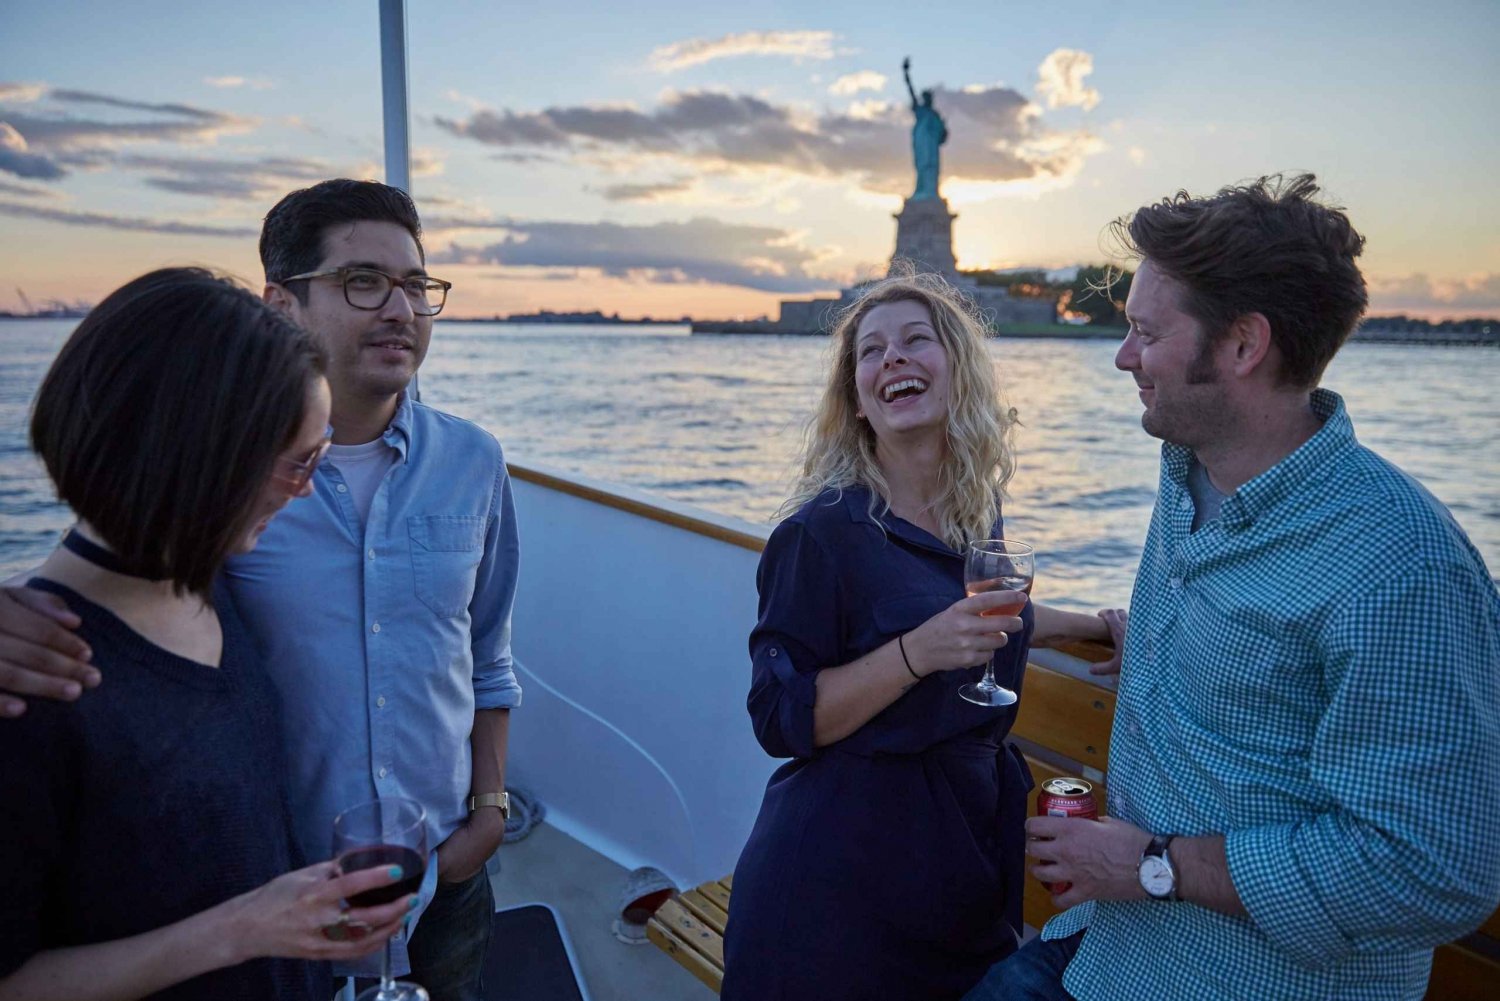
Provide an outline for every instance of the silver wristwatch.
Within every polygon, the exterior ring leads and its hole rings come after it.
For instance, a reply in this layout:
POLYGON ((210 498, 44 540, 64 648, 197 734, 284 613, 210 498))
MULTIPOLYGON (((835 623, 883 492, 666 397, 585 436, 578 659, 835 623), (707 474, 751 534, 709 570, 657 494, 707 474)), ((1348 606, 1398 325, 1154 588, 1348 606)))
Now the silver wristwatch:
POLYGON ((504 818, 508 820, 510 815, 510 800, 508 792, 471 795, 467 802, 469 812, 472 813, 482 807, 496 807, 504 818))
POLYGON ((1142 853, 1138 866, 1138 876, 1141 886, 1151 897, 1161 900, 1176 901, 1181 899, 1178 893, 1177 876, 1169 856, 1168 847, 1176 835, 1156 835, 1142 853))

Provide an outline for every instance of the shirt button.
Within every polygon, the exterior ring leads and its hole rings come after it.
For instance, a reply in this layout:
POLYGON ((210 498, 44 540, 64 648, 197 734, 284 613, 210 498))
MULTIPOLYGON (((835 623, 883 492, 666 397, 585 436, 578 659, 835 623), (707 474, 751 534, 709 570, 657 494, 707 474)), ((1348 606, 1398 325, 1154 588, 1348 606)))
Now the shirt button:
POLYGON ((387 768, 381 768, 378 773, 378 777, 382 779, 387 776, 387 768))
POLYGON ((378 621, 372 624, 372 633, 379 633, 381 628, 378 621))
POLYGON ((368 559, 373 560, 376 558, 376 552, 373 548, 369 548, 367 552, 368 559))
POLYGON ((1186 511, 1192 508, 1193 504, 1191 497, 1185 494, 1180 498, 1178 507, 1182 510, 1186 511))
POLYGON ((336 486, 337 492, 342 493, 346 493, 348 488, 346 484, 340 483, 336 486))
POLYGON ((383 707, 386 703, 385 697, 381 696, 377 698, 376 703, 377 707, 383 707))
POLYGON ((1172 577, 1168 583, 1172 590, 1180 590, 1184 581, 1179 577, 1172 577))

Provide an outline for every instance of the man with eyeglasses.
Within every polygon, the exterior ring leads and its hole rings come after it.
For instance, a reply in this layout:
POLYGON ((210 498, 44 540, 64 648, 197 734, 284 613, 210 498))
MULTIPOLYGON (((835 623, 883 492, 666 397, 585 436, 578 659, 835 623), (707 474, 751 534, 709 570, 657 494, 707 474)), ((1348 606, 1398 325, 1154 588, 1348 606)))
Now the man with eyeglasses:
MULTIPOLYGON (((267 215, 260 241, 266 301, 318 336, 326 347, 332 401, 331 438, 311 453, 279 464, 277 477, 300 490, 311 478, 313 493, 272 521, 254 552, 231 560, 225 570, 238 610, 257 640, 282 698, 293 825, 309 858, 327 857, 336 814, 364 800, 402 796, 424 805, 435 858, 429 861, 410 938, 394 947, 394 969, 427 987, 433 1001, 482 1001, 481 973, 495 907, 484 863, 502 841, 508 808, 505 769, 510 708, 521 703, 509 645, 519 551, 510 483, 498 442, 482 428, 412 400, 405 390, 423 361, 450 284, 427 274, 417 210, 404 191, 375 182, 338 179, 288 194, 267 215)), ((8 588, 0 591, 0 716, 17 714, 20 695, 77 698, 83 685, 100 683, 81 644, 58 626, 76 627, 73 616, 8 588)))
POLYGON ((494 908, 485 862, 502 841, 506 815, 505 770, 509 709, 521 701, 509 649, 519 547, 510 484, 500 447, 489 432, 417 402, 405 392, 428 351, 433 324, 452 285, 427 274, 418 214, 406 193, 379 183, 339 179, 289 194, 267 214, 260 241, 267 301, 319 336, 329 355, 333 440, 314 476, 314 494, 272 524, 256 553, 232 562, 227 571, 240 610, 264 644, 267 662, 284 697, 295 823, 307 847, 325 852, 336 813, 363 800, 405 795, 425 806, 434 855, 407 948, 411 975, 438 1001, 481 1001, 480 977, 494 908))

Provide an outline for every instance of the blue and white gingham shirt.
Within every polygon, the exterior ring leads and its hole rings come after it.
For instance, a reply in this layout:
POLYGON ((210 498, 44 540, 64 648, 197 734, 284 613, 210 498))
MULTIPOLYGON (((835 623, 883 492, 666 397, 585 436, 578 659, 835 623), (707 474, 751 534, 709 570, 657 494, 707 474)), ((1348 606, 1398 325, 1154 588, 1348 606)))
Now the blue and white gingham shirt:
POLYGON ((1424 992, 1433 947, 1478 927, 1500 900, 1500 596, 1481 558, 1446 510, 1414 480, 1358 443, 1340 397, 1319 389, 1312 404, 1325 425, 1308 443, 1226 499, 1218 519, 1191 533, 1193 506, 1186 487, 1191 452, 1165 444, 1159 493, 1136 584, 1111 746, 1107 812, 1155 833, 1225 834, 1229 872, 1249 917, 1229 917, 1186 902, 1088 902, 1049 921, 1043 933, 1050 940, 1088 929, 1063 983, 1078 999, 1415 999, 1424 992))

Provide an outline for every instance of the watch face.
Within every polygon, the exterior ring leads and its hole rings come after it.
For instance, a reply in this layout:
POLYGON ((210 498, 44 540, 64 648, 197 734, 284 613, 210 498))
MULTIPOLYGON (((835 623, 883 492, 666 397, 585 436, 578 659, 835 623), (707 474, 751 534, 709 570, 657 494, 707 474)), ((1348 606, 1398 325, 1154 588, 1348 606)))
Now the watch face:
POLYGON ((1166 863, 1156 856, 1146 856, 1141 862, 1138 870, 1140 883, 1147 893, 1155 897, 1168 897, 1172 891, 1175 883, 1173 872, 1166 863))

